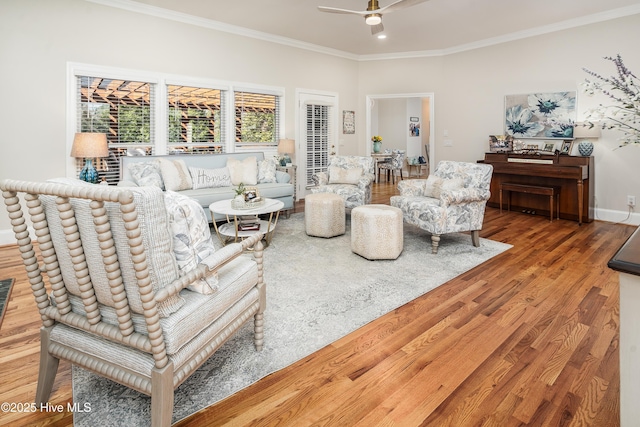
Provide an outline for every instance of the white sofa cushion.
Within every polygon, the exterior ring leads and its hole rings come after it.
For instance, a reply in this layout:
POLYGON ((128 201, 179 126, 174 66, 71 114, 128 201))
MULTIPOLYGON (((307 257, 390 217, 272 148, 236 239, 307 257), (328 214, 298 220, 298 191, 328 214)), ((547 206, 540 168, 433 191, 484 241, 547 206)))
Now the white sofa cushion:
POLYGON ((258 172, 257 169, 257 158, 252 156, 241 160, 230 158, 227 161, 227 166, 230 172, 231 180, 232 185, 237 186, 241 183, 245 185, 256 185, 258 172))
POLYGON ((229 187, 232 185, 229 169, 226 167, 222 168, 210 169, 191 167, 188 168, 192 179, 192 189, 210 188, 229 187))
POLYGON ((159 159, 160 169, 165 188, 166 190, 173 191, 187 190, 192 188, 192 182, 190 173, 184 161, 180 159, 175 160, 159 159))

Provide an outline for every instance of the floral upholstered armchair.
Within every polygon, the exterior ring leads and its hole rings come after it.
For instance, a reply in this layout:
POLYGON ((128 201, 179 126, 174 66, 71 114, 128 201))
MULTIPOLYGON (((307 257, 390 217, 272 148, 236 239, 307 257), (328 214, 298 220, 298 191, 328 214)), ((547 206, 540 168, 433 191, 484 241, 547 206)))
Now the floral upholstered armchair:
POLYGON ((391 205, 400 208, 405 222, 415 225, 431 234, 432 246, 432 253, 437 254, 441 234, 457 232, 471 231, 472 242, 474 246, 479 247, 479 232, 482 228, 486 203, 490 196, 490 185, 493 167, 487 164, 468 163, 449 161, 440 161, 433 174, 426 179, 418 179, 401 181, 398 185, 400 195, 391 197, 390 201, 391 205))
POLYGON ((326 172, 320 172, 311 176, 316 186, 311 188, 311 193, 333 193, 341 196, 345 201, 345 208, 349 209, 366 204, 371 202, 372 185, 375 180, 374 170, 374 159, 371 157, 353 156, 330 156, 329 163, 326 172))

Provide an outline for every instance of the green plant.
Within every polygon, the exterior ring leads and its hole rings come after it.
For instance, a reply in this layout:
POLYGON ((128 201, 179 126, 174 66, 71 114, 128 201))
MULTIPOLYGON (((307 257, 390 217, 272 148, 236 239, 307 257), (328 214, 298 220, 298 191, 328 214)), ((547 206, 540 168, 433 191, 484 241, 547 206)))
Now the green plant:
POLYGON ((245 190, 245 187, 243 183, 241 182, 238 186, 238 187, 234 189, 236 195, 243 195, 245 190))

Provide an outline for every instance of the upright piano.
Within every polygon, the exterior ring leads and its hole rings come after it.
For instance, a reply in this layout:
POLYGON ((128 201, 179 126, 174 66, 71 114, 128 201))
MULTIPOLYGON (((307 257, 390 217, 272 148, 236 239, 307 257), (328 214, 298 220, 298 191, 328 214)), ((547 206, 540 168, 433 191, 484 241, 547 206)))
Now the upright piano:
MULTIPOLYGON (((560 187, 560 218, 574 220, 580 223, 593 221, 594 215, 594 201, 595 173, 593 156, 584 157, 580 156, 532 154, 519 154, 512 152, 503 153, 486 153, 484 158, 481 162, 493 165, 494 170, 491 182, 491 197, 488 202, 488 206, 499 207, 500 183, 512 183, 543 186, 555 186, 560 187)), ((548 199, 536 195, 521 193, 512 193, 511 206, 517 209, 533 210, 545 215, 549 214, 548 199)))

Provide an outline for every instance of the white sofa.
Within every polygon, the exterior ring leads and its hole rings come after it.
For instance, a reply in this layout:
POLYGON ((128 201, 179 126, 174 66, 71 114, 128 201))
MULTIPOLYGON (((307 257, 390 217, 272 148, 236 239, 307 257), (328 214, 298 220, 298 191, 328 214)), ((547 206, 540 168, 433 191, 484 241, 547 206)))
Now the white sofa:
MULTIPOLYGON (((244 152, 242 153, 232 153, 191 155, 183 154, 152 156, 129 156, 120 158, 120 179, 119 186, 150 185, 136 178, 132 172, 131 165, 144 163, 148 164, 162 160, 174 161, 178 160, 183 161, 188 168, 198 168, 211 171, 226 168, 229 159, 243 161, 254 156, 256 163, 265 161, 263 152, 244 152)), ((294 202, 293 198, 294 190, 290 175, 281 171, 275 171, 275 182, 260 182, 259 176, 255 177, 257 182, 255 185, 245 181, 244 185, 255 186, 262 197, 277 199, 284 203, 284 210, 292 209, 294 202)), ((206 216, 211 220, 211 215, 208 208, 211 203, 221 200, 232 199, 235 195, 236 186, 229 183, 229 185, 203 188, 189 188, 176 191, 198 201, 205 211, 206 216)), ((222 220, 224 216, 216 215, 215 220, 222 220)))

